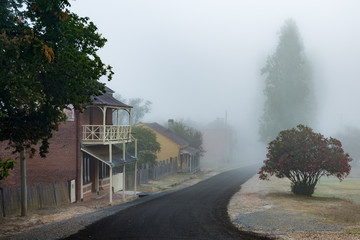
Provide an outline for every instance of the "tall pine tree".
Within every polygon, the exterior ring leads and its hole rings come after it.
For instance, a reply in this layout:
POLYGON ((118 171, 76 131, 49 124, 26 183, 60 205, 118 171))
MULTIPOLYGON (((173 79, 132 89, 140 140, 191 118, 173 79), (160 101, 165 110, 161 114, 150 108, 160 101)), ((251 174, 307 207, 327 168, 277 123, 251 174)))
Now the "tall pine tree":
POLYGON ((276 137, 281 130, 290 129, 300 124, 312 125, 314 117, 314 96, 312 92, 312 83, 311 72, 306 58, 304 52, 304 48, 296 23, 291 19, 286 21, 280 32, 278 45, 274 54, 268 57, 265 67, 261 69, 261 73, 266 76, 265 83, 264 94, 266 98, 264 105, 264 111, 260 121, 259 131, 262 142, 267 143, 276 137))

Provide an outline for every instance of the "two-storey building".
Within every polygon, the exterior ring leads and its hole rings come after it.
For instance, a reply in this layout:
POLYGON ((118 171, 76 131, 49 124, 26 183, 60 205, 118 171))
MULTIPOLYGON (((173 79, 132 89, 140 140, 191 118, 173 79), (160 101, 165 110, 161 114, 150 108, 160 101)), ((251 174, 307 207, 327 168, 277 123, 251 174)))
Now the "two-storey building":
MULTIPOLYGON (((70 107, 64 111, 68 117, 66 123, 61 124, 58 131, 54 133, 50 143, 49 152, 44 159, 37 154, 31 159, 27 153, 27 169, 28 203, 29 208, 36 208, 45 202, 49 194, 46 187, 61 184, 68 186, 65 192, 59 193, 57 188, 54 188, 54 198, 60 195, 65 195, 70 202, 90 200, 93 195, 103 192, 109 193, 109 199, 111 203, 113 191, 125 190, 125 164, 136 164, 137 160, 136 152, 129 154, 126 150, 126 145, 131 142, 136 142, 131 133, 131 107, 115 99, 112 90, 106 87, 106 91, 103 95, 94 97, 92 105, 87 106, 83 112, 76 111, 70 107), (129 125, 120 125, 118 120, 113 121, 121 110, 128 113, 129 119, 129 125)), ((19 164, 17 160, 15 169, 10 171, 10 176, 4 180, 0 182, 0 201, 3 213, 8 205, 12 205, 11 210, 16 206, 20 206, 20 197, 17 196, 20 188, 20 169, 19 164)), ((0 158, 10 157, 14 160, 17 156, 11 154, 11 149, 6 150, 7 142, 0 142, 0 158)), ((12 212, 9 207, 8 213, 12 212)))

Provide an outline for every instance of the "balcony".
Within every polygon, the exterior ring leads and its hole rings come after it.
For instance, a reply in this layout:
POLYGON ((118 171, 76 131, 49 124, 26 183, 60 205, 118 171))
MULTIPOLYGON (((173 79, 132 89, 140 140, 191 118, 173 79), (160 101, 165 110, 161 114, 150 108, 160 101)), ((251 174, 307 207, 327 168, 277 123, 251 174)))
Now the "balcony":
POLYGON ((115 143, 130 142, 131 140, 131 129, 130 125, 116 125, 118 126, 110 125, 83 125, 82 140, 85 143, 91 144, 108 143, 115 143))

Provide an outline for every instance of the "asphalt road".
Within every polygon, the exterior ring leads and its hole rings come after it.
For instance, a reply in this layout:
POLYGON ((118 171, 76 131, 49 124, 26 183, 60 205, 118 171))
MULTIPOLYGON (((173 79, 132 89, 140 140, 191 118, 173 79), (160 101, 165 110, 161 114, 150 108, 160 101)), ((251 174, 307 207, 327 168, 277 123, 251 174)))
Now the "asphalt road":
POLYGON ((157 198, 128 208, 113 215, 100 220, 88 226, 84 229, 65 239, 267 239, 267 238, 247 232, 242 232, 236 229, 230 222, 227 212, 227 205, 232 195, 240 189, 240 185, 256 173, 258 168, 252 167, 247 167, 233 170, 222 173, 192 186, 157 198))

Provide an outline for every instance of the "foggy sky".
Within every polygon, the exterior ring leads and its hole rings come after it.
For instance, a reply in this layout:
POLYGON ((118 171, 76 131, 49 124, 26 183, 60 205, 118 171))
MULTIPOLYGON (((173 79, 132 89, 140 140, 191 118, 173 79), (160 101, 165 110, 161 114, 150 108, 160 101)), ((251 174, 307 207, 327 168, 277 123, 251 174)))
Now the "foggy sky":
POLYGON ((169 118, 180 119, 191 119, 198 122, 208 123, 227 114, 229 123, 239 127, 241 131, 257 134, 258 120, 262 112, 264 97, 262 93, 264 77, 260 75, 260 70, 265 64, 266 58, 274 52, 278 41, 278 33, 287 18, 292 18, 297 23, 307 56, 312 65, 318 101, 318 125, 315 129, 331 134, 343 125, 348 124, 360 127, 360 96, 359 92, 360 66, 360 1, 356 0, 317 0, 299 1, 283 0, 251 0, 247 1, 235 0, 126 0, 103 0, 69 0, 72 5, 71 10, 81 16, 88 16, 108 41, 104 48, 99 51, 100 56, 106 64, 110 64, 115 72, 114 79, 106 84, 125 98, 139 97, 153 102, 152 111, 144 120, 161 122, 169 118))

